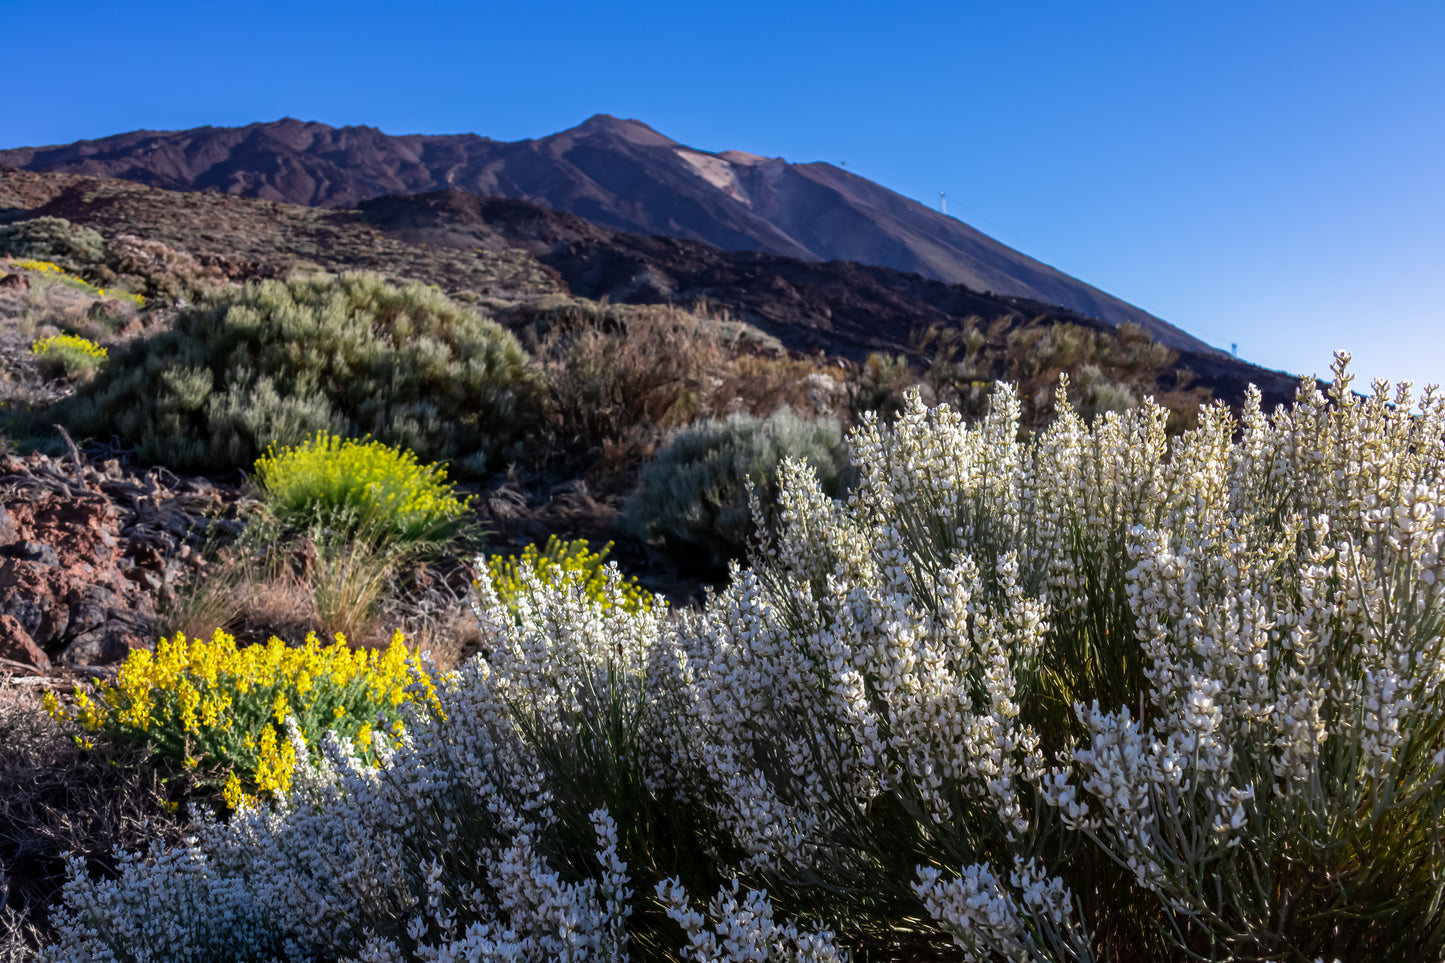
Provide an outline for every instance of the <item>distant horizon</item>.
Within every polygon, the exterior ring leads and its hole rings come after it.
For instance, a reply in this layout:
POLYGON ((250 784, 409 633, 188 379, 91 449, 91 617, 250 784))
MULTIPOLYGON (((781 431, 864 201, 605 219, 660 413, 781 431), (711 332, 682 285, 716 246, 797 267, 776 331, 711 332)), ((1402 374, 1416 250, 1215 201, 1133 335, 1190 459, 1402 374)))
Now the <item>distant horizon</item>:
POLYGON ((120 24, 156 55, 133 58, 118 72, 114 31, 78 31, 66 36, 66 70, 52 68, 53 50, 28 40, 49 27, 42 8, 12 6, 0 49, 14 77, 43 77, 45 93, 0 116, 0 142, 7 147, 56 146, 131 132, 248 126, 264 117, 419 134, 472 134, 503 142, 544 137, 599 113, 637 119, 680 143, 712 153, 733 149, 800 163, 829 162, 938 211, 939 191, 947 193, 947 215, 1227 351, 1270 369, 1326 376, 1334 349, 1352 350, 1359 387, 1376 377, 1445 383, 1445 309, 1436 280, 1445 256, 1445 189, 1437 170, 1445 149, 1445 6, 1420 0, 1377 4, 1105 3, 1084 8, 1057 0, 1032 0, 997 8, 926 2, 878 8, 855 2, 739 2, 707 11, 639 1, 607 7, 543 0, 520 7, 420 1, 402 12, 379 3, 257 2, 244 18, 163 0, 137 8, 81 1, 70 14, 79 22, 120 24))

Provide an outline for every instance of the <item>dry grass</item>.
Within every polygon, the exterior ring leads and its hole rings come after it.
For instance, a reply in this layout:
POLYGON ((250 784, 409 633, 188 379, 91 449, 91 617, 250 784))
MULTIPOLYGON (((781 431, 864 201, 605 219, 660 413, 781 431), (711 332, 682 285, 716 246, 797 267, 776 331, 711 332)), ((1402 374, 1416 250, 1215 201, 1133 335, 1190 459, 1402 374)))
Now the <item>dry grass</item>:
POLYGON ((324 536, 310 540, 315 554, 308 582, 318 634, 325 639, 343 634, 354 646, 383 646, 387 639, 380 623, 380 611, 396 562, 395 557, 361 539, 324 536))
POLYGON ((453 558, 426 565, 403 551, 377 548, 363 539, 347 539, 315 533, 263 544, 260 538, 217 551, 204 574, 180 586, 160 613, 161 634, 207 637, 220 627, 243 644, 261 643, 273 636, 295 643, 313 631, 327 641, 340 632, 357 647, 386 646, 392 630, 400 627, 412 648, 431 649, 439 666, 452 668, 470 646, 468 623, 473 620, 466 600, 471 578, 453 558))
POLYGON ((48 933, 48 908, 57 898, 65 878, 64 857, 71 852, 84 856, 92 873, 114 871, 113 848, 140 849, 148 839, 179 840, 184 823, 168 811, 166 791, 155 771, 145 763, 143 749, 121 746, 98 746, 90 751, 76 747, 65 728, 53 721, 40 706, 37 689, 0 679, 0 906, 0 962, 27 959, 29 949, 48 933))
POLYGON ((230 546, 219 553, 204 575, 182 585, 159 615, 162 635, 182 633, 189 637, 206 637, 219 628, 231 633, 242 643, 262 643, 274 635, 294 643, 313 630, 327 640, 339 632, 360 646, 384 641, 378 618, 392 563, 363 544, 298 537, 264 548, 248 545, 230 546))
POLYGON ((242 642, 263 642, 273 634, 286 638, 303 634, 314 621, 314 603, 308 586, 273 554, 248 544, 233 544, 210 553, 212 559, 206 569, 178 587, 158 613, 160 634, 169 638, 179 632, 189 637, 208 637, 218 628, 234 635, 242 642))
POLYGON ((545 377, 553 454, 573 462, 603 468, 603 474, 626 475, 653 452, 666 431, 701 419, 740 412, 764 417, 783 407, 820 414, 846 415, 845 367, 819 358, 790 357, 773 339, 725 315, 666 306, 611 305, 569 298, 550 298, 526 307, 519 320, 526 341, 545 377))

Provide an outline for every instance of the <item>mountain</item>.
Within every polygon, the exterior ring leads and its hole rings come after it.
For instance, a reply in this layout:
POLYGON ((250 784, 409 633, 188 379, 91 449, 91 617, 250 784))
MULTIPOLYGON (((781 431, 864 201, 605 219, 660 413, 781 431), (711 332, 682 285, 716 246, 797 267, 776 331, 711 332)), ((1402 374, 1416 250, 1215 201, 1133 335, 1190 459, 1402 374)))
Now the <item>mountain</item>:
MULTIPOLYGON (((167 244, 233 281, 283 276, 301 263, 336 271, 363 269, 432 284, 463 298, 486 298, 503 323, 526 323, 530 306, 569 295, 619 304, 707 306, 753 326, 791 350, 863 362, 873 353, 904 354, 925 365, 933 352, 920 346, 930 329, 959 331, 974 325, 989 333, 990 350, 1002 350, 1017 329, 1068 323, 1094 332, 1112 330, 1107 324, 1066 309, 1023 298, 987 293, 893 269, 842 261, 817 262, 751 251, 725 251, 701 242, 612 231, 577 216, 510 199, 486 198, 453 189, 418 195, 390 195, 365 201, 355 211, 299 206, 216 193, 172 192, 128 181, 0 168, 0 222, 56 216, 93 229, 112 241, 128 234, 167 244)), ((1169 371, 1190 371, 1193 384, 1236 404, 1249 383, 1257 384, 1269 406, 1290 400, 1299 380, 1217 352, 1182 349, 1169 371)), ((1173 375, 1156 389, 1168 391, 1173 375)))
POLYGON ((825 162, 796 164, 735 150, 714 153, 681 145, 639 121, 597 115, 576 127, 540 139, 503 142, 472 134, 391 136, 366 126, 337 128, 288 118, 239 128, 206 127, 174 132, 140 131, 67 145, 0 150, 0 164, 22 169, 125 179, 171 190, 220 192, 303 205, 348 208, 375 197, 456 189, 479 195, 512 198, 575 215, 615 231, 701 241, 726 251, 756 251, 816 262, 839 260, 886 267, 973 289, 1057 305, 1113 325, 1132 320, 1165 345, 1207 354, 1217 350, 1159 318, 1012 249, 961 222, 825 162))

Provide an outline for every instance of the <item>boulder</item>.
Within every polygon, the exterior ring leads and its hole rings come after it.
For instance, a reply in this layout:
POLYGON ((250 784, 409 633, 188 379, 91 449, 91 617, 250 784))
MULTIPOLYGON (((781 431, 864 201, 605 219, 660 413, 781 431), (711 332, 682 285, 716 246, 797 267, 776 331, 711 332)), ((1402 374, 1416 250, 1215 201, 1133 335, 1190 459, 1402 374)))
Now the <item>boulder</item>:
POLYGON ((0 560, 0 616, 12 617, 32 640, 43 647, 62 636, 68 626, 69 618, 65 597, 71 588, 63 572, 56 566, 47 566, 16 559, 0 560))
POLYGON ((74 636, 65 647, 61 659, 65 664, 91 666, 109 665, 122 661, 134 649, 154 646, 153 619, 110 610, 107 614, 108 618, 103 624, 74 636))
POLYGON ((45 652, 39 648, 17 619, 9 615, 0 615, 0 659, 30 667, 39 672, 46 673, 50 671, 51 662, 45 652))
POLYGON ((0 548, 0 616, 8 619, 43 656, 81 665, 96 665, 122 658, 129 649, 146 642, 155 613, 155 601, 143 588, 125 577, 120 568, 119 512, 109 500, 93 492, 30 490, 7 506, 7 519, 16 540, 0 548))

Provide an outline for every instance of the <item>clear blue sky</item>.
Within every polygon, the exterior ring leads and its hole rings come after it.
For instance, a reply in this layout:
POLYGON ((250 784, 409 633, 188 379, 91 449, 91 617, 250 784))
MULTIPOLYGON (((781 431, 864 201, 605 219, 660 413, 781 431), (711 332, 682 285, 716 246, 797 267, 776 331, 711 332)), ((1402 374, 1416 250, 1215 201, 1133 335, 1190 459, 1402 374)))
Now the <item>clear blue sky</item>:
POLYGON ((679 141, 708 151, 736 148, 795 161, 828 160, 932 205, 947 191, 949 212, 1016 248, 1155 313, 1204 339, 1271 367, 1324 374, 1335 347, 1353 350, 1358 376, 1445 380, 1445 1, 1352 3, 1195 0, 953 3, 655 2, 163 3, 52 5, 0 0, 0 55, 10 87, 0 106, 0 146, 55 144, 131 130, 239 125, 288 115, 335 125, 369 124, 389 133, 474 132, 506 140, 546 135, 600 112, 640 119, 679 141))

